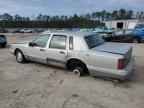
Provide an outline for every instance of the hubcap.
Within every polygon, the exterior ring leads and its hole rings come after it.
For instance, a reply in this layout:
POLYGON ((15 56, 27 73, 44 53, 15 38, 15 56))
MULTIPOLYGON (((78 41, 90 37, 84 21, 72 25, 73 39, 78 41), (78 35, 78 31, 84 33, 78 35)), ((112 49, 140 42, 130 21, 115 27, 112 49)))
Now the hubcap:
POLYGON ((133 43, 138 43, 138 41, 139 40, 135 39, 134 38, 133 43))
POLYGON ((17 52, 17 59, 20 63, 23 59, 21 52, 17 52))
POLYGON ((76 69, 73 71, 73 73, 74 75, 80 77, 80 71, 76 69))

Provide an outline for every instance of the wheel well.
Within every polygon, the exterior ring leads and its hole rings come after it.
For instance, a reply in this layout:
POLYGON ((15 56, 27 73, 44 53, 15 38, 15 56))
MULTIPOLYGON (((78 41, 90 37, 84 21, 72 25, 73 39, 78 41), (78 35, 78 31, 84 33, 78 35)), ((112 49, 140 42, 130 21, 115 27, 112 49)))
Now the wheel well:
POLYGON ((69 60, 68 60, 66 64, 66 68, 70 70, 74 70, 73 69, 79 66, 83 68, 85 72, 89 72, 88 71, 86 64, 82 61, 78 59, 73 58, 69 60))
POLYGON ((18 48, 16 48, 14 52, 14 54, 15 56, 17 51, 22 51, 18 48))
POLYGON ((138 39, 140 43, 140 38, 137 36, 135 36, 131 39, 133 40, 134 39, 138 39))
POLYGON ((138 36, 134 36, 132 39, 136 38, 139 39, 139 37, 138 36))

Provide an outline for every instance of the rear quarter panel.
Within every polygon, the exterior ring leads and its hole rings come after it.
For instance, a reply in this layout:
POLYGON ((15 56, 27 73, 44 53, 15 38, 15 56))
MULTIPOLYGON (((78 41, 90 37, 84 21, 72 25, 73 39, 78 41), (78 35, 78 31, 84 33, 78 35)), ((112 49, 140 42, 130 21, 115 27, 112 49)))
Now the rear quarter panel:
POLYGON ((89 63, 88 62, 89 66, 102 68, 113 69, 117 69, 117 65, 118 59, 123 58, 123 55, 121 55, 110 53, 95 51, 91 51, 89 54, 90 58, 90 62, 89 63))

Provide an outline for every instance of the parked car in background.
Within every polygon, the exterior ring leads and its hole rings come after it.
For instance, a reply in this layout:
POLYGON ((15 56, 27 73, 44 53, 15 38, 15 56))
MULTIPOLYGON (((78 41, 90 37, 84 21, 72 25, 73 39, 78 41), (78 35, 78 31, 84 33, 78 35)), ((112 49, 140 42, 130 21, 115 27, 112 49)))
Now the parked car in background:
POLYGON ((133 28, 133 33, 137 35, 137 37, 135 41, 138 42, 144 42, 144 28, 135 28, 134 30, 133 28))
POLYGON ((43 33, 32 41, 30 42, 23 42, 13 43, 10 50, 12 54, 16 55, 16 59, 19 63, 23 63, 28 60, 30 61, 34 61, 46 64, 68 69, 73 71, 74 75, 79 76, 80 76, 88 72, 92 75, 94 76, 107 77, 119 79, 121 80, 129 78, 133 71, 133 66, 132 49, 131 45, 120 43, 115 43, 105 42, 102 37, 97 34, 90 32, 81 32, 59 31, 48 31, 50 32, 45 32, 43 33))
POLYGON ((107 34, 107 35, 103 37, 105 41, 110 42, 119 42, 134 43, 140 43, 141 42, 139 37, 138 34, 134 33, 133 30, 123 30, 116 32, 113 34, 107 34))
POLYGON ((97 29, 96 27, 93 31, 94 33, 105 34, 112 34, 118 31, 118 29, 113 29, 115 28, 109 29, 106 27, 98 27, 97 29))
POLYGON ((20 33, 33 33, 35 31, 31 29, 25 29, 27 28, 20 30, 20 33))
POLYGON ((1 47, 5 47, 7 43, 7 40, 5 35, 0 35, 0 45, 1 47))

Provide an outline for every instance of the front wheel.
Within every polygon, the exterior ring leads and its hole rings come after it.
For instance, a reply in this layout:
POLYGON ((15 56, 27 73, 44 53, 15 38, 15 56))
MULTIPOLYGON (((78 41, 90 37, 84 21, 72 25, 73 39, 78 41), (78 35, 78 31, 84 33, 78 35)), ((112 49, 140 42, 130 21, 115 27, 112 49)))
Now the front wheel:
POLYGON ((132 43, 140 43, 140 42, 139 38, 133 38, 132 41, 132 43))
POLYGON ((24 56, 22 52, 19 50, 17 50, 16 53, 16 60, 20 63, 25 63, 25 61, 26 61, 24 56))
POLYGON ((3 44, 0 46, 4 48, 6 45, 7 44, 3 44))

